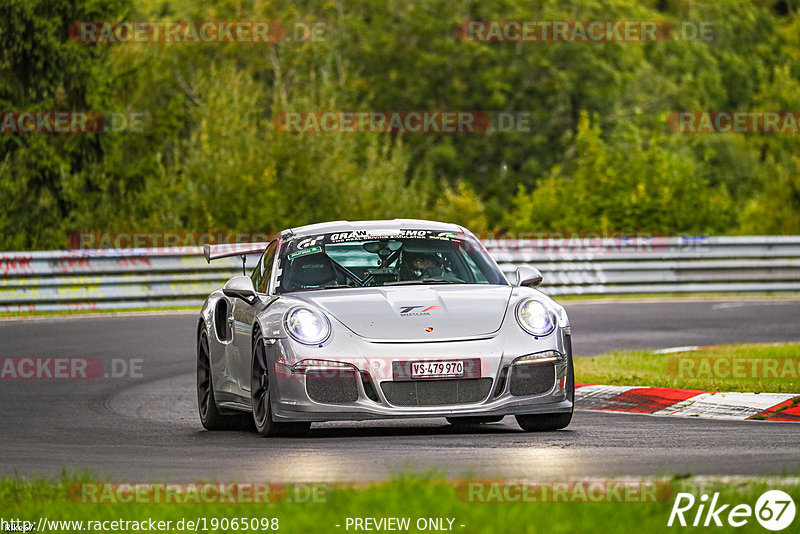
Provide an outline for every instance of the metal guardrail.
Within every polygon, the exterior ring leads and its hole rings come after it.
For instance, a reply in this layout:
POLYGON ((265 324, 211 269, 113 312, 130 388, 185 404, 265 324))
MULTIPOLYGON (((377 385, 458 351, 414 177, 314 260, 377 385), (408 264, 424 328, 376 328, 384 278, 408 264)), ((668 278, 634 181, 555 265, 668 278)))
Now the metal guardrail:
MULTIPOLYGON (((579 240, 539 239, 491 240, 483 242, 504 272, 513 280, 513 272, 520 264, 531 264, 542 270, 544 282, 540 289, 551 295, 707 292, 775 292, 800 291, 800 236, 702 237, 583 239, 579 240)), ((227 257, 207 265, 199 247, 176 249, 136 249, 11 252, 0 253, 0 311, 44 311, 182 306, 199 306, 205 297, 230 277, 241 272, 241 260, 227 257)), ((250 256, 247 265, 253 266, 258 258, 250 256)))

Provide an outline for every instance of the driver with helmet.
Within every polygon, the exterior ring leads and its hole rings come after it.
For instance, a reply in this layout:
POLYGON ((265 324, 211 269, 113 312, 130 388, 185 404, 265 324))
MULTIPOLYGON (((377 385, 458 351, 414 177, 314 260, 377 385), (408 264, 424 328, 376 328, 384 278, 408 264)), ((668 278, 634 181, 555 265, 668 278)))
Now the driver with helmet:
POLYGON ((458 279, 444 267, 442 259, 438 254, 434 253, 403 251, 402 262, 400 266, 401 276, 401 280, 442 279, 457 281, 458 279))

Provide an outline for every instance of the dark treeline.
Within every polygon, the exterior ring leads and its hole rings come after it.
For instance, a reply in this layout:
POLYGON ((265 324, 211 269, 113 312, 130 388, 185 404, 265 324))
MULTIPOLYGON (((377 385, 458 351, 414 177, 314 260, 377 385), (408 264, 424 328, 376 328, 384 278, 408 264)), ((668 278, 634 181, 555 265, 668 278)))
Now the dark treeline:
POLYGON ((477 230, 702 232, 736 234, 800 233, 800 134, 681 134, 668 128, 670 113, 677 110, 800 110, 800 19, 795 1, 689 0, 583 0, 570 5, 561 1, 366 0, 197 2, 193 0, 0 0, 0 111, 94 110, 103 113, 147 113, 141 130, 84 134, 0 134, 0 250, 64 248, 71 232, 270 231, 311 222, 336 219, 419 217, 459 222, 477 230), (527 114, 529 130, 470 134, 284 133, 275 128, 274 116, 286 110, 484 110, 527 114), (463 20, 648 20, 711 27, 710 40, 678 35, 660 42, 483 42, 461 39, 458 30, 463 20), (281 21, 288 35, 278 43, 179 43, 93 44, 69 40, 70 25, 78 21, 281 21), (298 29, 316 27, 314 38, 297 39, 298 29))

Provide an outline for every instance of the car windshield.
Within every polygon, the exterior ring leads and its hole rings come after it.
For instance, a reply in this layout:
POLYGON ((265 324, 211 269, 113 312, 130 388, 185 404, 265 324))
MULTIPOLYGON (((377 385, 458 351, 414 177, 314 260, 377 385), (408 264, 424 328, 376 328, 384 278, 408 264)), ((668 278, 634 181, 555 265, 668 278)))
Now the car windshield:
POLYGON ((280 257, 277 292, 281 293, 317 289, 429 284, 473 284, 508 285, 507 281, 481 245, 470 234, 424 230, 403 230, 399 231, 361 231, 296 237, 285 242, 280 257))

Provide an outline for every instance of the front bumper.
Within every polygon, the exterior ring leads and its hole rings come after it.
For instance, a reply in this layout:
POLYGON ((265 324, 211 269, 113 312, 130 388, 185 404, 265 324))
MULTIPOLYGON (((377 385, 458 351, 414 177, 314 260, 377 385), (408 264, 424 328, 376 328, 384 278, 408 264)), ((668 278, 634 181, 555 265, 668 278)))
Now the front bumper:
POLYGON ((573 402, 568 375, 569 363, 572 357, 568 329, 558 328, 552 335, 534 341, 529 337, 511 338, 499 335, 488 339, 435 343, 371 343, 358 338, 326 347, 303 347, 289 339, 276 340, 268 348, 274 371, 271 376, 272 416, 278 421, 329 421, 462 416, 500 416, 520 414, 563 413, 573 411, 573 402), (479 365, 469 371, 469 388, 454 383, 468 379, 411 380, 409 376, 398 376, 397 368, 407 368, 409 361, 426 360, 459 360, 475 360, 479 365), (546 363, 525 364, 525 368, 548 366, 553 371, 547 388, 539 386, 534 395, 520 391, 519 381, 512 387, 513 378, 518 378, 517 370, 523 366, 513 363, 522 356, 542 353, 557 354, 558 358, 546 363), (325 361, 345 362, 347 366, 328 376, 334 389, 341 383, 344 393, 333 402, 320 402, 318 393, 309 394, 311 381, 321 377, 320 370, 313 368, 293 373, 293 367, 297 362, 309 359, 325 361), (469 402, 458 402, 461 397, 470 397, 469 402), (476 381, 480 381, 480 389, 476 390, 476 381), (470 393, 456 392, 459 388, 470 393), (437 397, 437 387, 442 389, 437 397))

